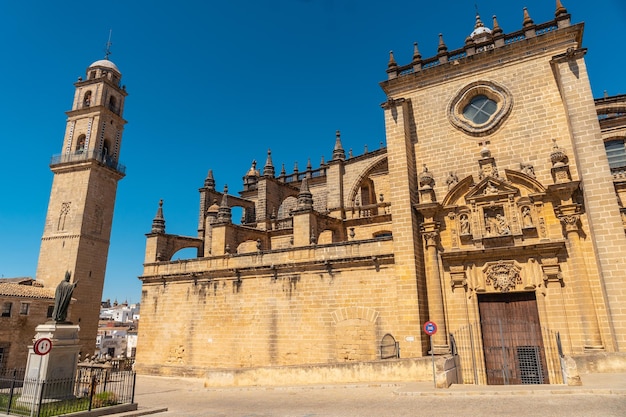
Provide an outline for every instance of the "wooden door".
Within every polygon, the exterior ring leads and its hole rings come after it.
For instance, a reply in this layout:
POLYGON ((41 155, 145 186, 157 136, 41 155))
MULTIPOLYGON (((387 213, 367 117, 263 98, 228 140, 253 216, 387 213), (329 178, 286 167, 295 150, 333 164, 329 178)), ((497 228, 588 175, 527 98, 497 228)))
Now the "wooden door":
POLYGON ((548 383, 545 362, 545 355, 535 295, 532 291, 524 293, 482 294, 478 296, 487 383, 491 385, 526 384, 535 384, 548 383))

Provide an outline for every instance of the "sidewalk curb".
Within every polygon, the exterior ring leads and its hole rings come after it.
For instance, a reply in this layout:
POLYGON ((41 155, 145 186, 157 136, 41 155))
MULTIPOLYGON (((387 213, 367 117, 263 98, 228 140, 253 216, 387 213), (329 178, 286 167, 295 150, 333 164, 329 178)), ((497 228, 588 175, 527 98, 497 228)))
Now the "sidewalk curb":
POLYGON ((394 395, 403 396, 488 396, 513 396, 536 395, 626 395, 626 389, 556 389, 534 390, 504 390, 500 391, 490 390, 464 390, 462 391, 441 389, 440 391, 422 391, 400 390, 393 391, 394 395))

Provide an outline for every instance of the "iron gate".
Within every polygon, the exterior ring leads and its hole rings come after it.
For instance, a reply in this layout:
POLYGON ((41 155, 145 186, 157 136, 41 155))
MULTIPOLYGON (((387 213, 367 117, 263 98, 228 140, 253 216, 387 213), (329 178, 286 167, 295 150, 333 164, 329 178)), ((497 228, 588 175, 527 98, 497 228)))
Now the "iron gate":
POLYGON ((561 362, 562 354, 559 343, 559 333, 540 326, 534 322, 496 318, 492 318, 464 326, 453 333, 453 337, 460 364, 463 384, 513 385, 518 384, 564 384, 561 362))
POLYGON ((381 359, 399 358, 400 356, 399 348, 399 344, 391 334, 387 333, 382 339, 380 345, 380 353, 381 359))

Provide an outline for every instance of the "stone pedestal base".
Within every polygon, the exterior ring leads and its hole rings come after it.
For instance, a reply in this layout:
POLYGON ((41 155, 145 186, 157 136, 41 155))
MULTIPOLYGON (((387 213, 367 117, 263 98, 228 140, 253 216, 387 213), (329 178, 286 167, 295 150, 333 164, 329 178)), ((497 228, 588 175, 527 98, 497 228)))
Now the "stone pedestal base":
POLYGON ((73 392, 80 347, 78 333, 81 328, 77 325, 49 322, 36 327, 36 334, 32 342, 42 338, 49 338, 52 342, 52 347, 48 355, 39 355, 34 352, 33 345, 28 346, 29 352, 24 384, 23 394, 19 402, 26 405, 38 403, 40 398, 44 401, 64 399, 73 397, 73 392))

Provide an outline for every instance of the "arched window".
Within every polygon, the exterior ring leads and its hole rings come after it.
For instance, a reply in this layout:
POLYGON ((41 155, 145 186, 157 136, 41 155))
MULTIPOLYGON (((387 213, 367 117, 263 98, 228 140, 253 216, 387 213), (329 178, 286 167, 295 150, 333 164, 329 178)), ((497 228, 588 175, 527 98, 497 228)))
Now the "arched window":
POLYGON ((91 91, 87 91, 84 96, 83 101, 83 107, 90 107, 91 101, 91 97, 92 93, 91 91))
POLYGON ((618 139, 612 139, 608 141, 604 142, 605 150, 607 155, 610 168, 613 169, 622 168, 626 167, 626 149, 623 137, 618 139))
POLYGON ((282 220, 290 217, 290 212, 297 207, 297 200, 294 196, 290 196, 284 199, 279 208, 277 214, 277 219, 282 220))
POLYGON ((112 160, 112 156, 110 153, 110 141, 107 139, 104 140, 102 151, 102 161, 109 166, 112 160))
POLYGON ((360 194, 360 205, 365 206, 372 204, 376 204, 376 200, 375 193, 374 184, 372 180, 367 178, 362 181, 359 194, 360 194))
POLYGON ((114 96, 110 96, 109 101, 109 106, 108 106, 110 110, 117 114, 118 113, 116 103, 116 99, 114 96))
POLYGON ((231 209, 231 221, 235 224, 242 224, 246 223, 245 211, 243 207, 239 206, 232 206, 231 209))
POLYGON ((83 134, 78 137, 76 144, 75 153, 76 151, 77 154, 85 152, 84 151, 86 140, 86 136, 83 134))

